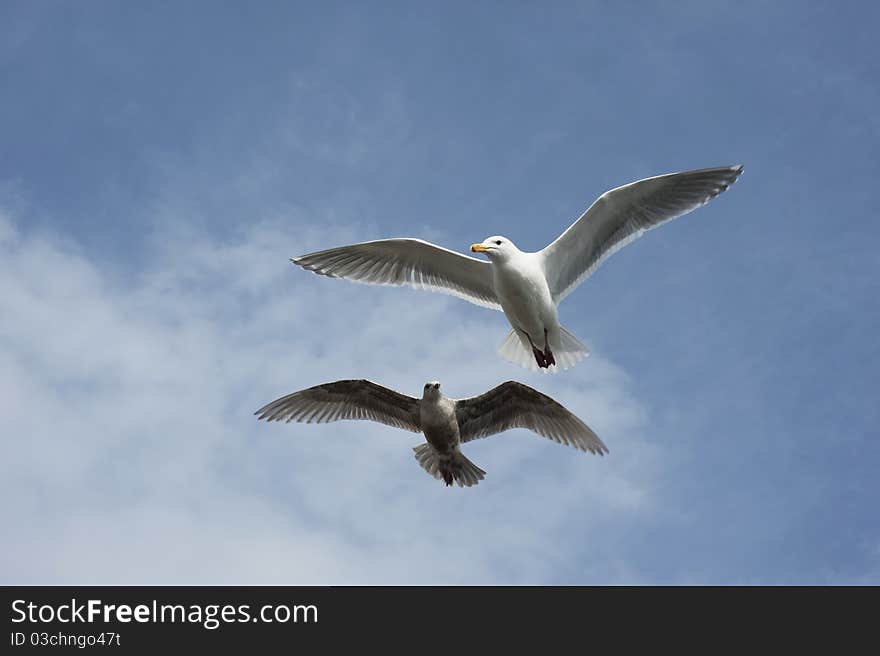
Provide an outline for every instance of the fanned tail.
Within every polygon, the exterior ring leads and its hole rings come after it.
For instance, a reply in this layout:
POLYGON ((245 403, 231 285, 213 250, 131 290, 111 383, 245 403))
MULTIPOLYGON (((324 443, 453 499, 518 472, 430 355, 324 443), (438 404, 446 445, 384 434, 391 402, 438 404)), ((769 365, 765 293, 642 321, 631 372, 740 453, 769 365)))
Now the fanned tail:
POLYGON ((572 367, 590 354, 589 348, 563 327, 560 325, 560 344, 554 350, 558 365, 564 370, 572 367))
POLYGON ((511 329, 502 343, 498 351, 502 358, 527 369, 547 373, 553 373, 570 368, 590 354, 589 348, 564 328, 559 326, 559 339, 557 344, 551 344, 551 354, 556 363, 545 367, 540 366, 532 347, 527 337, 519 331, 511 329))
POLYGON ((502 358, 520 366, 535 371, 539 368, 537 364, 531 347, 526 338, 514 329, 511 329, 498 349, 498 353, 502 358))
POLYGON ((486 472, 477 466, 457 450, 449 454, 438 454, 430 444, 425 443, 414 448, 415 458, 428 473, 439 480, 443 480, 448 487, 454 483, 462 487, 469 487, 475 485, 484 478, 486 472))

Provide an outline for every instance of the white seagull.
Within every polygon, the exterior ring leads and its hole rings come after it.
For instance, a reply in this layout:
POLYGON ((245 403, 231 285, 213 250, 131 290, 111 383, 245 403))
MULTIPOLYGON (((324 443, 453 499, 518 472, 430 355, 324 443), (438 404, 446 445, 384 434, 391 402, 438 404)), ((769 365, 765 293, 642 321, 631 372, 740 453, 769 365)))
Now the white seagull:
POLYGON ((640 180, 605 192, 557 239, 539 252, 521 252, 508 237, 494 236, 471 246, 471 251, 485 254, 489 261, 475 259, 418 239, 402 238, 373 241, 330 249, 293 258, 291 262, 318 274, 372 284, 403 285, 447 293, 490 308, 503 310, 512 328, 498 350, 503 358, 533 370, 554 371, 569 368, 590 353, 587 347, 559 324, 556 306, 608 257, 649 230, 700 207, 727 189, 741 174, 743 167, 738 165, 674 173, 640 180))
POLYGON ((479 396, 461 400, 449 399, 440 390, 440 382, 425 383, 422 399, 413 398, 367 380, 344 380, 316 386, 279 398, 255 412, 258 418, 270 421, 324 423, 347 419, 371 420, 425 435, 427 443, 414 447, 416 460, 428 473, 450 485, 454 482, 463 487, 475 486, 486 474, 460 452, 460 444, 515 428, 526 428, 557 442, 599 455, 608 454, 608 449, 590 428, 556 401, 532 388, 514 381, 508 381, 479 396))

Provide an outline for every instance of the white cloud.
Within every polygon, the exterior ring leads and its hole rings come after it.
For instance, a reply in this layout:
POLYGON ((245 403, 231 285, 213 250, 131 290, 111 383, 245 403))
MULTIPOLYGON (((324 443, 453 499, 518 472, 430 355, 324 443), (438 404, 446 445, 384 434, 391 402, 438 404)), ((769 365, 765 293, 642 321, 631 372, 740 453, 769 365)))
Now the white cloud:
POLYGON ((576 581, 632 580, 627 563, 601 557, 613 551, 614 527, 623 527, 652 511, 660 455, 639 436, 646 412, 630 394, 625 373, 596 354, 565 375, 550 377, 523 371, 498 359, 494 350, 507 330, 503 316, 452 299, 413 291, 368 287, 312 276, 289 265, 287 257, 318 246, 359 237, 356 229, 333 229, 321 237, 294 221, 264 222, 224 242, 183 228, 160 235, 147 267, 134 278, 117 279, 111 267, 91 261, 61 235, 22 233, 10 218, 0 215, 0 407, 3 418, 0 516, 9 537, 0 566, 4 583, 537 583, 554 580, 563 570, 576 581), (420 470, 410 451, 418 437, 361 421, 320 426, 263 424, 251 415, 258 406, 289 391, 342 377, 366 377, 415 395, 425 380, 439 378, 450 396, 470 396, 512 377, 530 383, 558 398, 597 430, 612 450, 607 458, 592 457, 518 430, 474 443, 465 450, 489 475, 475 489, 447 489, 420 470), (598 526, 592 559, 577 539, 598 526))

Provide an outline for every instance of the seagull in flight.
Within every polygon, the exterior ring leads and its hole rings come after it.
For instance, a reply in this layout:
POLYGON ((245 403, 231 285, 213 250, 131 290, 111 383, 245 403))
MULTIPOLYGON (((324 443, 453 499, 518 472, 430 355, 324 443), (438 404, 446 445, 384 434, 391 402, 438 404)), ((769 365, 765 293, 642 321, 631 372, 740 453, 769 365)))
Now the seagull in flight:
POLYGON ((523 252, 506 236, 493 236, 471 246, 471 251, 488 256, 488 261, 466 256, 419 239, 399 238, 372 241, 329 249, 292 258, 291 262, 317 274, 371 284, 407 286, 455 295, 476 304, 503 311, 512 327, 498 352, 505 359, 530 369, 556 373, 559 367, 567 369, 589 354, 589 349, 558 323, 557 305, 598 268, 610 255, 651 229, 690 212, 719 195, 738 179, 744 167, 738 165, 688 171, 647 178, 605 192, 559 237, 539 252, 523 252))
POLYGON ((440 390, 440 382, 425 383, 421 399, 413 398, 367 380, 343 380, 315 386, 282 397, 255 411, 259 419, 270 421, 324 423, 348 419, 370 420, 424 435, 427 442, 414 447, 416 461, 430 474, 450 486, 455 483, 462 487, 471 487, 484 478, 486 473, 460 452, 460 444, 515 428, 526 428, 557 442, 599 455, 608 453, 607 447, 589 427, 555 400, 532 388, 514 381, 505 382, 479 396, 460 400, 448 398, 440 390))

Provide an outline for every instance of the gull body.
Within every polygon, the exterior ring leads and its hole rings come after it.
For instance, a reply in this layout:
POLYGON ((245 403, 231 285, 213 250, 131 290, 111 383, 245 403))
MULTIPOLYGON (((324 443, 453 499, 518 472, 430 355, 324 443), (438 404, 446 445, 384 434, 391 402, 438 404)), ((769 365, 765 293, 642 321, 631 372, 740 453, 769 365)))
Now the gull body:
POLYGON ((510 338, 517 338, 534 356, 539 368, 548 369, 556 364, 553 352, 561 350, 561 327, 558 321, 558 311, 548 284, 540 253, 522 252, 508 237, 494 236, 470 247, 473 252, 484 253, 492 263, 493 287, 501 307, 513 330, 510 338))
MULTIPOLYGON (((455 407, 456 401, 447 397, 440 391, 440 382, 434 381, 426 384, 423 391, 423 396, 419 405, 419 415, 422 432, 427 442, 428 449, 422 448, 423 459, 436 460, 437 469, 447 486, 459 480, 462 486, 469 481, 474 484, 485 476, 485 471, 479 468, 463 455, 460 450, 461 436, 455 407)), ((420 452, 417 446, 416 455, 418 460, 420 452)))
POLYGON ((445 396, 440 390, 440 383, 435 381, 426 384, 423 391, 423 396, 419 406, 419 413, 421 429, 427 441, 438 454, 449 455, 460 447, 460 433, 455 411, 455 401, 445 396))
POLYGON ((485 477, 485 472, 463 455, 460 448, 463 442, 499 433, 512 428, 526 428, 552 440, 600 455, 608 452, 607 448, 590 428, 556 401, 532 388, 513 381, 508 381, 479 396, 460 400, 445 397, 438 381, 426 382, 421 399, 410 397, 367 380, 343 380, 316 386, 282 397, 268 404, 256 412, 259 418, 271 421, 322 423, 346 419, 367 419, 422 434, 427 442, 413 448, 416 460, 430 474, 450 486, 454 483, 462 487, 473 486, 485 477))
POLYGON ((471 251, 484 254, 490 261, 475 259, 418 239, 404 238, 379 240, 324 250, 291 259, 295 264, 321 275, 374 284, 403 285, 451 294, 479 305, 503 311, 512 328, 498 350, 502 357, 525 367, 550 372, 569 368, 589 354, 589 349, 558 323, 558 304, 611 255, 646 232, 703 205, 727 189, 740 176, 743 166, 729 166, 673 173, 640 180, 605 192, 568 228, 540 252, 522 252, 508 237, 494 236, 471 246, 471 251))

